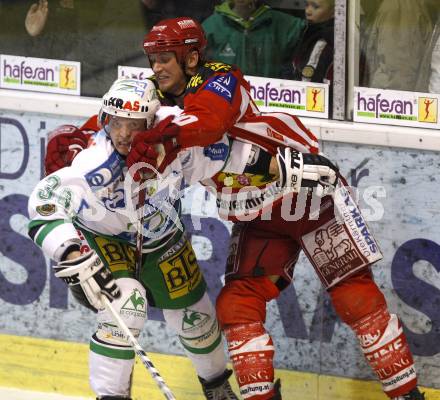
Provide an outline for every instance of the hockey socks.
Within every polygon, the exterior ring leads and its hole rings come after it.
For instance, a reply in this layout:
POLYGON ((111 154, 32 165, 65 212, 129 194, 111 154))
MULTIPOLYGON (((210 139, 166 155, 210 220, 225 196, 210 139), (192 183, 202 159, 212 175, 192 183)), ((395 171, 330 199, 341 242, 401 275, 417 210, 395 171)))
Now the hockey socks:
POLYGON ((248 400, 268 400, 274 397, 274 371, 273 364, 274 348, 272 340, 265 330, 264 325, 260 322, 253 322, 253 323, 229 325, 224 330, 228 345, 228 350, 242 398, 248 400))
POLYGON ((403 332, 401 323, 396 315, 388 313, 387 309, 383 307, 361 319, 352 326, 358 337, 365 357, 382 384, 384 392, 391 398, 397 397, 407 393, 416 386, 417 382, 416 374, 413 359, 405 336, 403 332))

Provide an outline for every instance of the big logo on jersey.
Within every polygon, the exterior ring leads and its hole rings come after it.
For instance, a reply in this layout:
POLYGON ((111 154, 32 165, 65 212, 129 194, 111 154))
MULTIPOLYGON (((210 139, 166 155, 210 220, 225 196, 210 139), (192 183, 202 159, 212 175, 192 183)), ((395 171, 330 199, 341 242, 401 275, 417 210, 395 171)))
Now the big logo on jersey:
MULTIPOLYGON (((105 263, 116 277, 126 276, 127 271, 133 273, 136 259, 134 249, 128 243, 115 240, 100 236, 97 236, 93 238, 89 237, 89 240, 94 241, 105 261, 105 263)), ((84 240, 83 243, 87 243, 84 240)))
POLYGON ((202 275, 197 262, 196 257, 189 241, 185 239, 182 247, 173 255, 159 262, 159 267, 163 275, 171 299, 176 299, 188 294, 202 282, 202 275))
POLYGON ((231 104, 237 83, 237 79, 232 73, 228 73, 228 74, 217 76, 208 81, 208 82, 204 89, 212 92, 218 95, 223 98, 231 104))
POLYGON ((103 188, 101 187, 108 185, 120 176, 122 172, 122 167, 121 158, 115 150, 108 159, 102 164, 98 167, 91 171, 85 174, 85 178, 92 190, 98 190, 103 188))

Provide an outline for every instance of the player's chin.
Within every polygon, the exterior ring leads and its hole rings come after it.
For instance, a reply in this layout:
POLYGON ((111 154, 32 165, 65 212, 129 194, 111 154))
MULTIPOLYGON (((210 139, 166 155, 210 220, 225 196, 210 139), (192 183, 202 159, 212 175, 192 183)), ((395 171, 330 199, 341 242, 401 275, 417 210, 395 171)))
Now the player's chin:
POLYGON ((118 144, 116 147, 117 150, 119 154, 124 155, 122 156, 127 156, 130 150, 131 145, 127 144, 118 144))
POLYGON ((159 89, 163 92, 168 92, 170 87, 168 80, 163 80, 165 81, 159 81, 158 83, 159 89))

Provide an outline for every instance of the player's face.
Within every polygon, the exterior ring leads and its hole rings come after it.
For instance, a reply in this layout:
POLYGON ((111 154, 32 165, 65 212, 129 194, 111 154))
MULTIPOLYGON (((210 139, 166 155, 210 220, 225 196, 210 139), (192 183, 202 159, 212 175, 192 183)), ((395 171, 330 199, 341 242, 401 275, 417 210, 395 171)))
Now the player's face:
POLYGON ((329 20, 334 17, 334 7, 329 0, 310 0, 306 2, 305 13, 307 21, 310 23, 320 23, 329 20))
POLYGON ((109 133, 113 144, 117 151, 122 155, 126 156, 130 150, 131 144, 137 131, 141 131, 145 129, 145 119, 137 119, 111 116, 109 123, 109 133))
POLYGON ((162 92, 177 96, 181 94, 185 88, 186 84, 186 76, 177 60, 174 52, 161 52, 150 54, 149 57, 150 63, 159 86, 159 88, 162 92))

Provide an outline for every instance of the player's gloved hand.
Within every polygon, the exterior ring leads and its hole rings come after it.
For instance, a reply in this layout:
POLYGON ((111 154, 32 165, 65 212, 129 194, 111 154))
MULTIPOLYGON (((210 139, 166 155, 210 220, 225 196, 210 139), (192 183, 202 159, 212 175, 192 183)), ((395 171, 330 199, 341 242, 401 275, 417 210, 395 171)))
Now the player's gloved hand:
POLYGON ((110 301, 120 297, 121 293, 111 272, 103 263, 95 251, 93 250, 72 260, 63 261, 54 267, 55 272, 55 276, 60 278, 70 286, 79 286, 90 305, 97 310, 103 309, 104 305, 100 298, 103 293, 110 301))
POLYGON ((294 192, 299 192, 301 187, 314 188, 314 193, 321 197, 328 195, 334 191, 338 177, 338 168, 332 162, 322 155, 306 153, 301 153, 289 147, 283 148, 279 147, 277 150, 276 159, 278 164, 280 177, 280 185, 283 187, 288 187, 292 188, 294 192))
POLYGON ((86 148, 90 135, 83 132, 74 126, 72 125, 62 125, 49 133, 45 159, 45 171, 47 175, 71 164, 76 155, 81 151, 86 148))
POLYGON ((131 173, 135 181, 140 181, 142 177, 145 177, 149 175, 154 172, 153 168, 157 170, 159 153, 155 150, 155 145, 147 143, 143 141, 138 141, 136 144, 133 140, 130 151, 127 156, 125 162, 131 173), (152 167, 150 168, 144 165, 135 165, 139 163, 147 164, 152 167))
POLYGON ((179 141, 179 129, 178 125, 172 123, 174 116, 169 116, 154 127, 148 130, 139 132, 136 135, 132 143, 130 152, 127 157, 126 163, 129 168, 136 162, 149 162, 146 160, 151 160, 152 153, 151 148, 155 151, 153 145, 162 144, 164 149, 165 157, 158 167, 159 172, 163 172, 166 167, 176 158, 181 147, 179 141))

